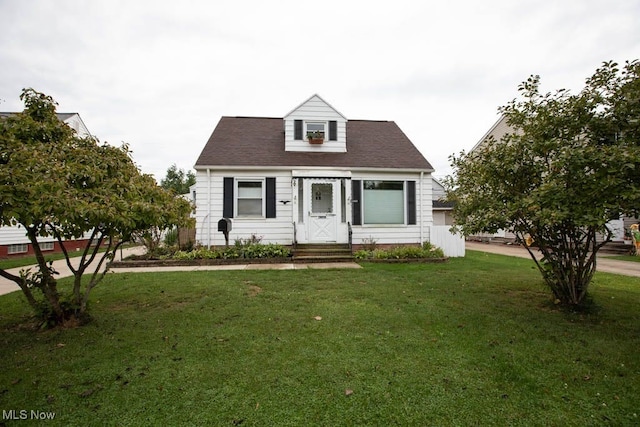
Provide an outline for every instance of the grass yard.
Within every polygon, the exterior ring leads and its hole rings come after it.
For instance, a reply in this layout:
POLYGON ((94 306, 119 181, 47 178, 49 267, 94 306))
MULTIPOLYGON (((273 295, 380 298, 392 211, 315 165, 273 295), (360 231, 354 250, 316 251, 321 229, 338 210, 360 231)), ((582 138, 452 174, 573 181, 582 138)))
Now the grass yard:
POLYGON ((640 262, 640 256, 632 255, 616 255, 612 256, 607 256, 607 258, 612 259, 635 262, 640 262))
POLYGON ((155 274, 112 274, 92 293, 92 324, 75 329, 34 332, 26 328, 28 311, 18 292, 0 297, 0 406, 7 425, 29 425, 29 421, 7 421, 10 409, 16 417, 34 415, 29 411, 56 413, 45 425, 218 425, 223 426, 334 425, 538 425, 543 426, 636 425, 640 424, 640 279, 597 273, 591 291, 598 309, 588 314, 565 313, 549 303, 550 296, 530 260, 470 252, 467 257, 444 264, 367 264, 360 270, 227 271, 155 274))

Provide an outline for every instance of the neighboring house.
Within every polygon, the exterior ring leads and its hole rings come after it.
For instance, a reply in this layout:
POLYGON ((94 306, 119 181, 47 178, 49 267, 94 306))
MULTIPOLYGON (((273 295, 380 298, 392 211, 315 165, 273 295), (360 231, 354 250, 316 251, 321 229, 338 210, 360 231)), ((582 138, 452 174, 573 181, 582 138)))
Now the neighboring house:
MULTIPOLYGON (((15 226, 4 226, 0 227, 0 258, 33 254, 33 250, 25 231, 21 225, 15 226)), ((76 131, 77 135, 81 137, 87 137, 91 135, 78 113, 57 113, 58 118, 76 131)), ((43 251, 48 251, 55 252, 61 250, 58 243, 55 238, 51 237, 38 239, 42 242, 41 247, 43 251)), ((78 239, 80 240, 70 241, 65 244, 68 250, 75 250, 84 246, 86 240, 78 239)), ((16 113, 0 112, 0 120, 16 113)))
POLYGON ((255 235, 261 237, 263 242, 290 245, 297 243, 348 243, 351 238, 354 245, 374 241, 378 244, 418 244, 430 239, 430 228, 434 222, 432 204, 432 166, 396 124, 391 121, 349 120, 319 96, 314 95, 282 118, 242 117, 222 117, 205 146, 196 163, 196 212, 196 239, 199 244, 210 246, 225 244, 224 235, 218 231, 218 222, 223 218, 231 219, 230 241, 255 235))
MULTIPOLYGON (((497 121, 482 137, 471 150, 472 152, 478 149, 492 136, 496 141, 501 141, 504 136, 508 133, 513 132, 513 128, 510 127, 507 122, 506 117, 502 116, 497 121)), ((609 222, 607 226, 613 232, 612 241, 615 242, 622 242, 624 238, 624 229, 629 227, 633 223, 639 221, 636 219, 622 217, 618 220, 613 220, 609 222)), ((484 239, 500 238, 510 240, 515 240, 515 234, 507 230, 500 230, 494 234, 480 234, 472 237, 484 239)))
POLYGON ((446 192, 444 187, 435 177, 433 180, 433 220, 435 226, 445 226, 443 225, 451 226, 454 224, 453 213, 453 202, 446 201, 446 192))
MULTIPOLYGON (((76 131, 77 135, 82 138, 86 137, 91 136, 86 126, 78 113, 56 113, 59 120, 63 122, 76 131)), ((12 112, 0 112, 0 119, 2 119, 18 113, 12 112)))

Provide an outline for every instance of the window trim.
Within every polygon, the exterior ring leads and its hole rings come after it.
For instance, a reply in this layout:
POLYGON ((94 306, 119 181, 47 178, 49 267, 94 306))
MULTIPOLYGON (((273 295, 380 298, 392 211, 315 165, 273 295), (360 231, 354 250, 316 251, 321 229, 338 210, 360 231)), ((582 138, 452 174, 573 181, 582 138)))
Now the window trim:
MULTIPOLYGON (((266 217, 266 178, 246 177, 247 178, 241 177, 243 178, 236 178, 234 181, 234 203, 235 219, 262 219, 266 217), (259 182, 261 186, 261 213, 257 215, 242 214, 239 209, 238 202, 239 200, 246 199, 241 197, 240 198, 239 184, 246 182, 259 182)), ((246 198, 248 200, 255 200, 255 198, 246 198)))
POLYGON ((316 120, 305 120, 304 123, 304 129, 303 136, 304 134, 304 139, 308 139, 308 136, 310 132, 316 132, 314 131, 310 131, 309 129, 309 125, 311 124, 318 125, 322 125, 323 129, 322 133, 323 135, 323 139, 328 140, 328 121, 316 120))
POLYGON ((53 241, 51 242, 44 242, 40 243, 40 249, 43 251, 53 251, 55 247, 55 243, 53 241))
POLYGON ((28 251, 28 244, 24 243, 20 244, 12 244, 8 245, 7 250, 7 254, 10 255, 27 253, 28 251))
POLYGON ((362 209, 361 214, 361 223, 363 226, 376 227, 402 227, 408 225, 407 210, 407 193, 408 189, 407 180, 377 179, 361 179, 361 195, 362 201, 361 205, 362 209), (367 222, 366 207, 365 208, 366 200, 366 192, 373 189, 366 190, 365 185, 368 181, 380 182, 401 183, 402 185, 402 222, 394 223, 367 222))

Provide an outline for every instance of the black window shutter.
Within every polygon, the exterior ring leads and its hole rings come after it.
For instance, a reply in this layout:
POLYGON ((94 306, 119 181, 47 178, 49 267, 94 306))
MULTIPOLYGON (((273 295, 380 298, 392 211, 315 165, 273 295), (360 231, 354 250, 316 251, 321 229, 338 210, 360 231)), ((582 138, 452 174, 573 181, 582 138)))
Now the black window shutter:
POLYGON ((294 120, 294 140, 303 140, 303 121, 301 120, 294 120))
POLYGON ((416 181, 407 181, 407 219, 408 225, 416 225, 416 181))
POLYGON ((234 192, 234 178, 230 177, 225 177, 223 183, 223 217, 228 218, 233 218, 234 192))
POLYGON ((276 218, 276 177, 266 177, 266 218, 276 218))
POLYGON ((329 140, 332 141, 337 141, 337 121, 329 121, 329 140))
POLYGON ((362 225, 361 212, 362 201, 361 198, 362 194, 361 187, 361 180, 352 180, 352 194, 351 198, 352 204, 352 225, 362 225))

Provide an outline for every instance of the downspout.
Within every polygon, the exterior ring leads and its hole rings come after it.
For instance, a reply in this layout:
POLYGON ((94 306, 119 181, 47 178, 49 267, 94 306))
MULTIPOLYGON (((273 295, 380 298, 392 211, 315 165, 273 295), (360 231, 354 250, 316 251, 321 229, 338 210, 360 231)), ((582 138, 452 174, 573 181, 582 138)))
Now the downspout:
POLYGON ((420 199, 420 216, 419 214, 420 222, 420 243, 421 245, 424 241, 424 223, 423 219, 424 207, 424 199, 423 186, 424 172, 420 172, 420 183, 419 187, 420 199))
POLYGON ((210 248, 211 246, 211 206, 212 194, 211 175, 210 170, 208 167, 207 170, 208 194, 208 227, 207 247, 210 248))

